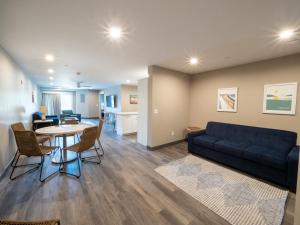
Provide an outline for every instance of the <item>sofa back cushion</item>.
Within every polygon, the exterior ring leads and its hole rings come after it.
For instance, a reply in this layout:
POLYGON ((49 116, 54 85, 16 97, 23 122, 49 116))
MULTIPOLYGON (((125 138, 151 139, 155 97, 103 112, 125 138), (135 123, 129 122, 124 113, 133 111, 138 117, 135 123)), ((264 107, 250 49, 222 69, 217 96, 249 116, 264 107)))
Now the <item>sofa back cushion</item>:
POLYGON ((244 143, 251 145, 256 145, 266 147, 283 151, 287 153, 292 147, 296 145, 297 139, 297 133, 293 132, 273 129, 255 127, 239 125, 223 123, 215 122, 209 122, 207 125, 206 132, 208 135, 216 137, 222 139, 244 143))
POLYGON ((68 115, 72 115, 73 113, 73 111, 71 110, 62 110, 62 114, 68 115))

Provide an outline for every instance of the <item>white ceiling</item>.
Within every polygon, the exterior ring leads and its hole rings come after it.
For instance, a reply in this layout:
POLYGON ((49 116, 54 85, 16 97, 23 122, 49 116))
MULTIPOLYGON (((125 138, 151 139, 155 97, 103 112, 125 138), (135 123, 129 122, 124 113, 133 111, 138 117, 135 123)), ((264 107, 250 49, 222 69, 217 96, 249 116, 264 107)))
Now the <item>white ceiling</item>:
POLYGON ((125 83, 128 79, 134 81, 147 76, 147 65, 157 65, 192 74, 210 70, 267 59, 300 52, 300 42, 283 43, 276 40, 276 34, 282 29, 300 27, 300 0, 294 0, 123 0, 8 0, 0 0, 0 43, 24 70, 41 86, 50 87, 48 68, 54 68, 55 85, 67 87, 75 87, 77 81, 84 81, 84 84, 89 84, 96 88, 101 88, 116 84, 125 83), (117 25, 125 28, 126 38, 120 43, 111 43, 104 34, 104 28, 110 25, 117 25), (186 59, 191 56, 198 56, 202 59, 198 66, 189 66, 186 59), (44 57, 46 53, 54 54, 56 59, 53 63, 45 62, 44 57), (80 70, 81 76, 75 75, 80 70))

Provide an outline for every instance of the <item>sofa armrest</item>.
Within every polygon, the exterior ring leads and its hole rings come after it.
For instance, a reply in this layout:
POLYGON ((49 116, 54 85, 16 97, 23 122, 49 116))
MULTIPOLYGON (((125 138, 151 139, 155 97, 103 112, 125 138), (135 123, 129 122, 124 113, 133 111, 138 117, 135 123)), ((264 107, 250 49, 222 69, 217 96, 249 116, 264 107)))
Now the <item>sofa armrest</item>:
POLYGON ((206 130, 202 130, 200 131, 192 132, 188 134, 188 139, 191 139, 197 136, 198 136, 202 135, 206 133, 206 130))
POLYGON ((189 152, 191 151, 193 143, 193 139, 198 136, 203 135, 206 133, 206 130, 200 130, 202 131, 193 132, 188 134, 188 148, 189 152))
POLYGON ((79 119, 79 122, 81 122, 81 114, 76 114, 78 119, 79 119))
POLYGON ((294 192, 296 192, 297 184, 298 165, 299 155, 299 146, 296 146, 289 152, 288 157, 288 167, 287 182, 287 186, 294 192))

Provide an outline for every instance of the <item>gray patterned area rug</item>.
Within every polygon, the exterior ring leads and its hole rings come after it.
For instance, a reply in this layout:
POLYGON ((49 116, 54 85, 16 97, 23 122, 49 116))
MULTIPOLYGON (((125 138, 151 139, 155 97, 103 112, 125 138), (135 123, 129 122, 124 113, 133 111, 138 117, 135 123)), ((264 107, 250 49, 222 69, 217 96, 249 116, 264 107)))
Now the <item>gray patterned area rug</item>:
POLYGON ((288 191, 283 190, 229 169, 192 155, 189 155, 181 159, 159 167, 154 170, 207 207, 233 225, 281 225, 283 217, 286 199, 287 199, 288 191))

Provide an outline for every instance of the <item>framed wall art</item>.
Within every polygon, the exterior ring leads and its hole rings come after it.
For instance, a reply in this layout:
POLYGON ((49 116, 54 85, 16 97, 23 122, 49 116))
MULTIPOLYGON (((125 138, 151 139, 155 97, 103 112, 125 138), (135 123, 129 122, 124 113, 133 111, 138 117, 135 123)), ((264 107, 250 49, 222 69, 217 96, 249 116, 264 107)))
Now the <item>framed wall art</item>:
POLYGON ((235 88, 219 88, 218 91, 217 107, 217 111, 222 112, 237 112, 238 94, 238 88, 234 87, 235 88))
POLYGON ((129 95, 130 103, 131 104, 138 104, 138 96, 136 95, 129 95))
POLYGON ((264 113, 274 114, 278 114, 295 115, 296 111, 297 88, 297 83, 295 83, 271 84, 265 85, 264 88, 263 112, 264 113))

